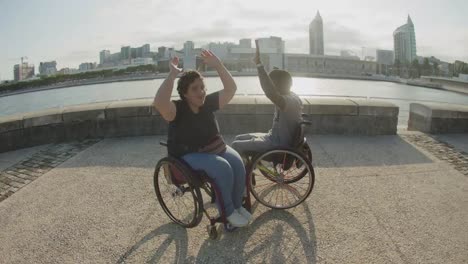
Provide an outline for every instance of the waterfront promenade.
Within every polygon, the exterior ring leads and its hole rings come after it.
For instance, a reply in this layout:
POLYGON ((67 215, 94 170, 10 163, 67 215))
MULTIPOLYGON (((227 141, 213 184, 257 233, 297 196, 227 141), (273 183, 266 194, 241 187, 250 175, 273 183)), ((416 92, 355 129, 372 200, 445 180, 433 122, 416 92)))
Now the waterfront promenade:
MULTIPOLYGON (((153 174, 155 163, 167 153, 158 143, 165 136, 130 137, 98 139, 44 145, 0 154, 0 183, 3 191, 6 181, 15 187, 10 189, 11 193, 0 202, 0 263, 433 263, 462 263, 468 259, 468 225, 468 155, 468 134, 432 136, 417 132, 400 132, 396 135, 368 136, 307 135, 314 157, 316 183, 312 194, 302 205, 290 210, 271 210, 254 203, 254 222, 249 226, 233 233, 224 233, 218 241, 209 240, 205 227, 208 223, 206 217, 198 227, 186 230, 171 223, 158 204, 153 189, 153 174)), ((233 135, 225 135, 228 142, 232 141, 233 135)))

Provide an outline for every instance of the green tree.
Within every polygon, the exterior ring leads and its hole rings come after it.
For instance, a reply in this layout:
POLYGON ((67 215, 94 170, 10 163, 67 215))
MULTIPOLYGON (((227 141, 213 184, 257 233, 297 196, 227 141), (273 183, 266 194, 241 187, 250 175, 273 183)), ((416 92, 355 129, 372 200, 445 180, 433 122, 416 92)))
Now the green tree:
POLYGON ((401 75, 400 66, 401 68, 401 63, 399 59, 396 59, 394 63, 394 67, 396 68, 397 75, 399 76, 401 75))
POLYGON ((438 67, 439 65, 436 61, 435 63, 434 61, 433 66, 434 72, 433 70, 434 74, 435 75, 439 75, 439 68, 438 67))
POLYGON ((424 58, 423 67, 422 65, 423 70, 423 74, 426 75, 430 75, 431 67, 430 62, 429 64, 429 60, 428 58, 424 58))
POLYGON ((115 71, 111 70, 107 70, 88 72, 73 74, 61 74, 53 76, 42 76, 37 80, 27 82, 23 82, 5 83, 0 86, 0 91, 12 91, 19 90, 31 87, 46 86, 69 81, 73 81, 87 79, 100 78, 104 77, 104 78, 116 76, 122 76, 138 72, 146 73, 150 72, 154 73, 158 72, 157 70, 157 66, 151 64, 149 65, 144 65, 132 67, 125 69, 115 71))
POLYGON ((419 78, 421 74, 421 68, 419 63, 417 59, 414 59, 411 64, 411 76, 414 77, 419 78))

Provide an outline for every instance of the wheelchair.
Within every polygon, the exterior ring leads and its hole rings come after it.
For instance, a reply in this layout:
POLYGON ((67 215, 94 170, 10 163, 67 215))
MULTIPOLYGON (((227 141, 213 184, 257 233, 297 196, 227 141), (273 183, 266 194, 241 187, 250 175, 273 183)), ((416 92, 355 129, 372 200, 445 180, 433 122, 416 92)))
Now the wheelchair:
MULTIPOLYGON (((285 209, 292 208, 302 203, 310 194, 314 185, 315 175, 312 163, 312 152, 304 136, 304 127, 311 123, 307 121, 301 121, 296 129, 295 136, 291 147, 283 148, 273 148, 267 151, 259 153, 253 152, 244 154, 246 170, 246 192, 243 199, 243 206, 250 212, 252 207, 250 194, 252 194, 259 203, 273 209, 285 209)), ((228 232, 234 231, 236 228, 229 224, 226 218, 222 197, 214 181, 209 178, 204 171, 193 170, 184 160, 169 155, 158 161, 154 174, 154 187, 159 204, 171 220, 177 224, 186 228, 197 227, 205 213, 210 222, 207 229, 210 238, 215 239, 219 237, 219 229, 217 224, 221 223, 228 232), (221 216, 210 216, 204 205, 202 192, 208 195, 211 203, 218 202, 221 216)), ((167 146, 167 142, 160 142, 162 146, 167 146)))

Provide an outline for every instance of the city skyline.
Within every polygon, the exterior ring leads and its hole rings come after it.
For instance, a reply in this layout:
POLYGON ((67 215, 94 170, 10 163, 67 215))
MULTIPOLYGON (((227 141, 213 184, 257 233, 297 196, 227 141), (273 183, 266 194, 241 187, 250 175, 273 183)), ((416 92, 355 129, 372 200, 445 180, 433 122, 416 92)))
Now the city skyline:
POLYGON ((184 41, 193 40, 198 47, 211 42, 225 41, 236 42, 242 38, 256 38, 272 36, 282 37, 286 43, 286 53, 308 53, 309 47, 308 26, 319 9, 324 21, 325 55, 338 55, 341 50, 351 50, 359 53, 363 46, 393 50, 393 31, 405 22, 409 13, 417 27, 418 56, 435 56, 450 63, 456 60, 468 60, 468 52, 463 44, 468 43, 468 34, 462 10, 468 10, 468 3, 453 0, 442 5, 435 1, 415 1, 409 4, 402 1, 395 1, 382 9, 382 4, 387 2, 361 1, 350 3, 343 1, 324 1, 312 6, 307 1, 289 1, 295 6, 305 6, 309 8, 284 9, 279 6, 264 10, 265 3, 261 1, 247 4, 240 2, 226 1, 213 7, 211 1, 199 1, 196 6, 184 0, 170 5, 163 1, 102 2, 83 1, 79 3, 52 1, 31 2, 26 6, 22 6, 17 3, 0 2, 0 8, 6 11, 0 22, 7 27, 0 28, 0 35, 11 41, 1 41, 0 46, 0 79, 13 79, 12 65, 19 63, 19 58, 25 55, 29 58, 28 62, 38 67, 40 62, 56 60, 59 68, 69 67, 76 68, 82 62, 90 61, 99 62, 99 51, 106 49, 115 52, 122 46, 139 46, 148 42, 154 49, 159 46, 167 46, 181 49, 184 41), (200 14, 192 17, 180 15, 185 13, 200 14), (447 35, 442 38, 438 38, 442 32, 447 35), (44 24, 36 24, 37 19, 44 24), (50 20, 43 20, 47 15, 50 20), (199 15, 204 19, 196 19, 199 15))

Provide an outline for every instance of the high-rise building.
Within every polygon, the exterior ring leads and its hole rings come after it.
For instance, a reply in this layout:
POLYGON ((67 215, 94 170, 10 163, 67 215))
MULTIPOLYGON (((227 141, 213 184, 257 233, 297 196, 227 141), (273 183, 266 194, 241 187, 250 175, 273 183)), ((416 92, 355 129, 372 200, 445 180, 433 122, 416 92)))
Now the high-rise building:
POLYGON ((83 72, 91 70, 96 68, 96 63, 92 63, 84 62, 86 63, 81 63, 79 66, 79 71, 82 71, 83 72))
POLYGON ((319 12, 318 10, 315 19, 310 23, 309 28, 309 54, 314 55, 324 55, 324 47, 323 26, 323 22, 319 12))
POLYGON ((394 39, 394 43, 395 61, 398 61, 403 64, 410 64, 413 60, 417 59, 416 50, 416 42, 414 25, 409 15, 408 16, 407 23, 399 27, 394 31, 393 35, 394 39))
POLYGON ((189 55, 193 53, 194 47, 194 42, 190 41, 186 41, 184 44, 184 55, 189 55))
POLYGON ((111 54, 109 50, 102 50, 100 53, 100 64, 102 65, 107 63, 111 60, 110 59, 111 54))
POLYGON ((147 57, 151 56, 150 53, 150 44, 146 44, 141 47, 142 52, 141 57, 147 57))
POLYGON ((184 54, 182 59, 183 61, 184 69, 196 69, 196 55, 194 49, 194 42, 190 41, 186 41, 184 44, 183 52, 184 54))
POLYGON ((131 58, 131 47, 129 46, 123 46, 125 47, 121 47, 121 53, 120 51, 121 60, 130 60, 131 58))
POLYGON ((229 55, 229 53, 232 47, 236 47, 237 45, 233 43, 229 42, 219 43, 213 43, 213 42, 208 44, 204 47, 211 51, 222 60, 226 59, 229 55))
POLYGON ((138 58, 152 57, 151 56, 150 49, 150 45, 148 44, 146 44, 142 46, 137 48, 131 48, 131 59, 138 58))
POLYGON ((159 47, 158 48, 158 52, 157 54, 158 58, 167 58, 168 56, 168 51, 167 47, 163 46, 159 47))
POLYGON ((14 65, 14 80, 17 81, 25 80, 34 76, 34 65, 26 63, 21 63, 23 64, 18 64, 14 65))
POLYGON ((268 38, 261 38, 257 39, 258 41, 262 56, 262 62, 266 64, 265 67, 267 70, 271 70, 274 68, 284 69, 284 61, 285 41, 283 41, 281 37, 276 37, 272 36, 268 38), (268 64, 266 61, 264 60, 268 60, 268 64))
POLYGON ((110 62, 114 64, 118 64, 121 58, 121 53, 119 52, 115 53, 114 53, 109 56, 109 62, 110 62))
POLYGON ((257 39, 259 44, 260 50, 261 48, 262 53, 266 52, 269 53, 284 53, 285 47, 285 42, 281 39, 283 38, 279 37, 272 36, 268 38, 261 38, 257 39))
POLYGON ((40 75, 45 75, 45 76, 57 74, 57 70, 56 65, 57 65, 56 61, 51 61, 49 62, 41 62, 39 66, 39 71, 40 75))
POLYGON ((239 47, 242 48, 250 48, 252 47, 252 43, 251 39, 247 39, 249 38, 245 39, 240 39, 239 43, 239 47))

